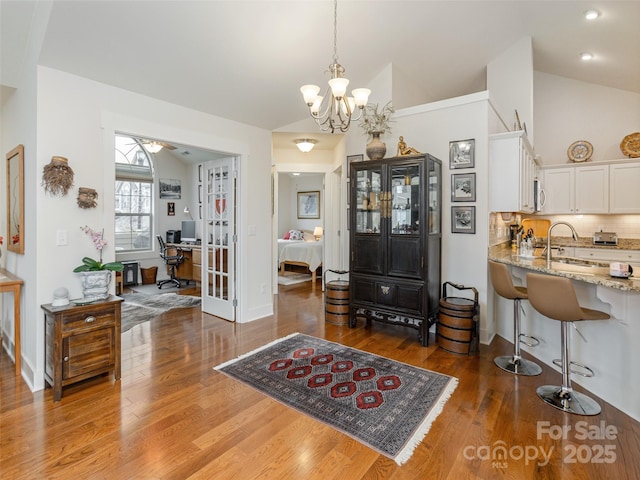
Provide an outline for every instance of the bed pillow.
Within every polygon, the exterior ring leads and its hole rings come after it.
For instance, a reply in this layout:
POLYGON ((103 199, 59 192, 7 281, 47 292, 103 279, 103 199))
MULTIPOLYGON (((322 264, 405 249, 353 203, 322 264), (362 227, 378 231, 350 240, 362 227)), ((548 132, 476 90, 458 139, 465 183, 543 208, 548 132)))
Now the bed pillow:
POLYGON ((316 241, 315 238, 312 233, 308 232, 303 232, 303 238, 305 242, 314 242, 316 241))
POLYGON ((283 239, 285 240, 289 240, 290 238, 290 232, 288 232, 284 235, 283 239))
POLYGON ((303 232, 302 232, 298 230, 291 230, 287 233, 289 233, 289 240, 303 240, 303 232))

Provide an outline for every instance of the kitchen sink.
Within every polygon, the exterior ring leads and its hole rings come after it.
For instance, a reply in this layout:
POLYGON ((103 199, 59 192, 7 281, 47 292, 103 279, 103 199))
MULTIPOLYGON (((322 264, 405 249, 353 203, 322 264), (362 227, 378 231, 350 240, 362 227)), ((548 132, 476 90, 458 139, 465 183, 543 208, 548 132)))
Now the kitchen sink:
POLYGON ((592 260, 582 259, 570 257, 556 257, 551 259, 553 262, 557 262, 563 264, 584 266, 587 267, 608 267, 609 263, 598 262, 592 260))
POLYGON ((607 275, 609 271, 609 267, 608 263, 597 262, 567 257, 560 257, 552 259, 551 268, 558 271, 574 273, 578 273, 582 275, 607 275))

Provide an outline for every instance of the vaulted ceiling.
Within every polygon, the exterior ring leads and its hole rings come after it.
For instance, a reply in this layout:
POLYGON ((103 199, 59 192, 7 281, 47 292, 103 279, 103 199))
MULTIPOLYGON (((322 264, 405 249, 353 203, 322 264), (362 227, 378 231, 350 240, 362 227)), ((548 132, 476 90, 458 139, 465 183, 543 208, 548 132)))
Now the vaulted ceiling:
MULTIPOLYGON (((39 59, 40 64, 218 116, 272 130, 306 118, 308 114, 298 89, 307 82, 324 86, 333 54, 333 4, 330 0, 260 1, 147 1, 53 0, 39 59)), ((391 64, 423 93, 423 103, 485 90, 485 67, 489 62, 525 36, 533 37, 534 70, 640 93, 640 1, 461 1, 339 0, 338 5, 338 56, 353 87, 363 86, 391 64), (595 22, 584 20, 585 10, 596 9, 602 14, 595 22), (596 56, 591 62, 582 62, 578 55, 587 50, 596 56)), ((37 1, 1 1, 2 68, 0 80, 3 86, 15 86, 23 64, 29 32, 33 26, 37 1)))

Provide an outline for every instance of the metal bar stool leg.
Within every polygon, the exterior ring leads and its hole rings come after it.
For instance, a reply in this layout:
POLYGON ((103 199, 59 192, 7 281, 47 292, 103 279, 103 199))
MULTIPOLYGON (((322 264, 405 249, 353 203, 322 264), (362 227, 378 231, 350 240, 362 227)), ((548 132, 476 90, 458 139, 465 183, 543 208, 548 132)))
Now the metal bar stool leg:
POLYGON ((600 413, 601 409, 600 405, 588 396, 578 392, 573 391, 570 378, 570 365, 571 365, 569 348, 570 334, 570 322, 566 321, 562 321, 561 334, 561 352, 562 386, 545 385, 537 388, 536 394, 546 403, 565 412, 582 415, 596 415, 600 413))
POLYGON ((519 375, 530 376, 541 375, 542 369, 538 364, 522 358, 520 350, 520 319, 521 299, 515 297, 514 302, 514 354, 511 356, 501 356, 494 359, 495 364, 500 368, 508 372, 519 375))

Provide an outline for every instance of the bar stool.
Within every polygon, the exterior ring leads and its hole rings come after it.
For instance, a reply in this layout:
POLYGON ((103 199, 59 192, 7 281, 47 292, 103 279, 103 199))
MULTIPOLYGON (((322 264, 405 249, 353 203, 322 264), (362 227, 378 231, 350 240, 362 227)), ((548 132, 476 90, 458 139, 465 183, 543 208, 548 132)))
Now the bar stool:
POLYGON ((513 355, 495 357, 494 362, 498 367, 508 372, 520 375, 531 376, 539 375, 542 371, 542 368, 534 362, 521 358, 520 349, 520 343, 533 347, 539 344, 539 340, 534 337, 520 333, 520 320, 521 300, 528 298, 527 287, 514 286, 512 280, 508 267, 504 264, 489 260, 489 269, 492 283, 497 294, 503 297, 514 301, 514 351, 513 355), (522 340, 522 337, 529 338, 535 343, 528 343, 522 340))
POLYGON ((538 396, 549 405, 569 413, 584 415, 597 415, 601 410, 600 405, 588 396, 572 390, 570 376, 571 372, 587 377, 591 377, 595 374, 589 367, 570 361, 569 349, 570 337, 569 327, 572 322, 587 320, 605 320, 611 317, 605 312, 580 307, 572 282, 569 278, 530 273, 526 275, 530 303, 538 312, 547 317, 562 322, 561 333, 561 350, 562 358, 559 362, 554 360, 555 364, 560 366, 562 370, 562 386, 547 385, 538 387, 537 392, 538 396), (585 370, 586 373, 570 369, 572 364, 585 370))

